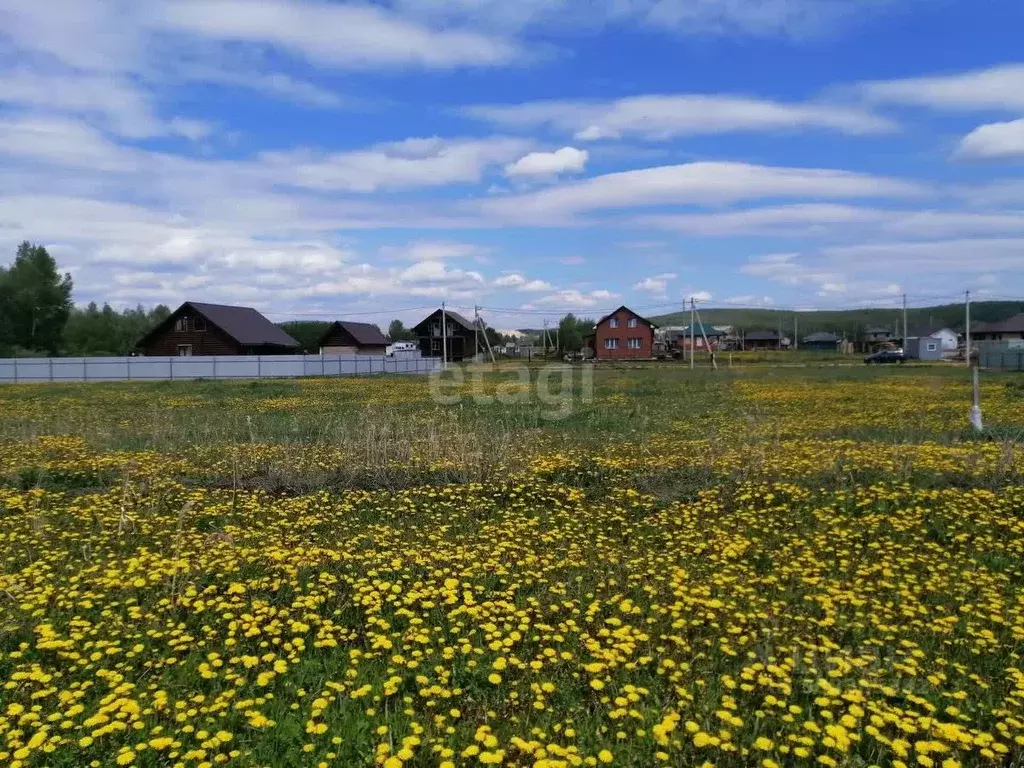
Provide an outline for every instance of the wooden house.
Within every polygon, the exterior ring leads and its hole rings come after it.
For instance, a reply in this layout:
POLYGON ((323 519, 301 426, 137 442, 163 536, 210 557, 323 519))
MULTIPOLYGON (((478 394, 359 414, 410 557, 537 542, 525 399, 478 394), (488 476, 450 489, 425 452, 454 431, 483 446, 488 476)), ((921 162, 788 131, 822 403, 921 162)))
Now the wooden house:
POLYGON ((300 346, 296 340, 253 308, 186 301, 138 342, 137 347, 147 356, 271 355, 294 354, 300 346))
POLYGON ((816 332, 804 337, 800 343, 801 348, 808 350, 829 351, 836 351, 840 350, 842 340, 840 336, 830 332, 816 332))
POLYGON ((472 321, 453 311, 438 309, 412 328, 417 337, 422 357, 442 358, 447 350, 447 361, 456 362, 472 358, 475 354, 475 347, 478 331, 481 337, 485 330, 483 324, 476 326, 472 321))
POLYGON ((972 341, 998 341, 1024 339, 1024 313, 1022 313, 1003 321, 995 322, 976 322, 971 324, 971 333, 972 341))
POLYGON ((331 324, 319 341, 321 355, 369 355, 382 356, 386 354, 388 345, 387 339, 376 325, 366 323, 343 321, 337 321, 331 324))
POLYGON ((776 331, 770 330, 757 330, 746 333, 742 337, 743 350, 775 350, 783 348, 788 348, 790 343, 788 338, 780 338, 780 334, 776 331))

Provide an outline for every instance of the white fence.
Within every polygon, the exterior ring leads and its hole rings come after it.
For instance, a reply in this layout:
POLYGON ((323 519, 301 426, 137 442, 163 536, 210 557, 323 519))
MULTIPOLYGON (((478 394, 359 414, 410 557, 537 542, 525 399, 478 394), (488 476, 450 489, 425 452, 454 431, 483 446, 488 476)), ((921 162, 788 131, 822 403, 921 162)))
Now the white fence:
POLYGON ((379 374, 426 374, 440 367, 440 359, 416 357, 391 357, 354 355, 332 356, 310 355, 285 356, 132 357, 58 358, 20 358, 0 359, 0 383, 65 382, 97 381, 227 379, 285 378, 320 376, 359 376, 379 374))

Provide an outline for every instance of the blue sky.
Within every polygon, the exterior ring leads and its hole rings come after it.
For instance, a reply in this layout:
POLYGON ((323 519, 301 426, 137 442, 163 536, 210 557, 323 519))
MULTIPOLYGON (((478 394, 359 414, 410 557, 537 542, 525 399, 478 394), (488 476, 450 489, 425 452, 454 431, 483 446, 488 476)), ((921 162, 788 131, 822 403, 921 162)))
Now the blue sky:
POLYGON ((1013 0, 401 0, 365 3, 300 0, 0 0, 0 249, 9 254, 23 238, 46 244, 76 279, 76 300, 128 305, 203 300, 253 305, 273 317, 417 318, 431 305, 480 306, 498 328, 532 325, 570 310, 594 316, 623 303, 653 315, 672 310, 694 295, 706 306, 838 307, 895 305, 904 291, 916 305, 954 299, 968 288, 979 297, 1024 297, 1024 4, 1013 0))

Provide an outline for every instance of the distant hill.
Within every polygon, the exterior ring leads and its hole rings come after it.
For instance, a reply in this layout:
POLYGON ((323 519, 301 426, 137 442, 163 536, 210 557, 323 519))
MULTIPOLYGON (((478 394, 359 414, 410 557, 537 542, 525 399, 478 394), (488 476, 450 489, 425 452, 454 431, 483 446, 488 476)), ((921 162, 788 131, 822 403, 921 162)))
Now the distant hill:
MULTIPOLYGON (((756 330, 777 330, 781 321, 784 334, 793 335, 794 318, 798 319, 800 337, 818 331, 828 331, 853 337, 868 326, 881 326, 902 330, 902 310, 872 308, 848 310, 795 311, 791 310, 708 308, 699 310, 701 321, 708 325, 731 325, 745 332, 756 330)), ((959 303, 929 307, 907 308, 908 325, 912 328, 920 326, 942 326, 962 331, 964 323, 964 305, 959 303)), ((1024 311, 1024 301, 983 301, 971 303, 971 322, 994 322, 1006 319, 1024 311)), ((649 318, 659 325, 689 325, 690 311, 685 311, 649 318)))

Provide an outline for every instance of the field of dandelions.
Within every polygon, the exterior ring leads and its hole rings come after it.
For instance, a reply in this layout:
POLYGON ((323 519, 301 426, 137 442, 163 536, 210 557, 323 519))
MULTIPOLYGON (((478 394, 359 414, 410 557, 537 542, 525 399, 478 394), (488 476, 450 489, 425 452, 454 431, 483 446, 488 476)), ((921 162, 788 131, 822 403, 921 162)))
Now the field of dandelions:
MULTIPOLYGON (((215 766, 716 766, 1012 766, 1024 757, 1024 378, 983 376, 984 437, 968 431, 969 379, 963 369, 737 368, 717 372, 639 366, 596 371, 591 398, 581 386, 567 419, 550 420, 525 386, 521 400, 437 404, 425 378, 5 386, 0 389, 0 766, 211 768, 215 766)), ((504 375, 491 372, 482 384, 497 393, 504 375)))

